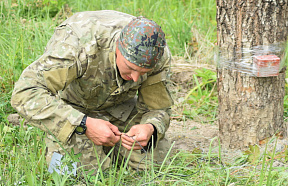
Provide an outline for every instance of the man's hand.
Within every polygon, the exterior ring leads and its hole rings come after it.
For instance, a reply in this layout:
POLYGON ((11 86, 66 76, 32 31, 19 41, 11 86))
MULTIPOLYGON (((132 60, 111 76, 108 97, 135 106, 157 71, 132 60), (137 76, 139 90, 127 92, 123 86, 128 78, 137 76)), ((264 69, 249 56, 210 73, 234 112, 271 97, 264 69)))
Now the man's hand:
POLYGON ((96 119, 88 117, 87 116, 86 124, 87 128, 86 133, 85 133, 87 137, 97 145, 102 146, 113 146, 116 144, 115 143, 119 142, 121 133, 116 126, 111 124, 110 122, 100 119, 96 119))
POLYGON ((154 128, 152 124, 138 124, 140 125, 135 125, 131 127, 131 128, 126 134, 122 134, 121 136, 122 142, 122 146, 131 151, 134 141, 135 143, 133 150, 137 150, 141 149, 141 146, 143 147, 147 145, 154 131, 154 128), (139 143, 135 142, 136 139, 139 143), (140 147, 139 142, 141 145, 140 147))

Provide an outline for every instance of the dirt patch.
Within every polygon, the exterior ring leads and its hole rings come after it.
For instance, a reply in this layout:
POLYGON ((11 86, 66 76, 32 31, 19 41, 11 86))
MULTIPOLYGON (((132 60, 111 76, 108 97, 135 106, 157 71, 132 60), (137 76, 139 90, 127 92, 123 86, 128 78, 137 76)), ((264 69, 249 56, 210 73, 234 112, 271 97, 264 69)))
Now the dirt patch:
MULTIPOLYGON (((11 114, 7 117, 7 121, 8 120, 10 124, 15 125, 20 125, 23 120, 23 118, 21 118, 19 114, 11 114)), ((22 124, 26 125, 27 123, 27 121, 23 121, 25 122, 22 124)))
POLYGON ((215 71, 215 67, 210 65, 194 65, 185 61, 185 59, 177 57, 173 57, 172 61, 171 70, 171 81, 172 81, 170 89, 175 102, 174 106, 172 107, 174 118, 173 116, 169 128, 166 133, 167 137, 173 142, 174 142, 173 149, 176 150, 178 149, 191 152, 196 150, 200 150, 203 152, 207 152, 212 141, 212 146, 216 146, 218 142, 215 138, 218 134, 218 128, 216 124, 203 124, 192 120, 182 115, 182 108, 181 106, 183 99, 191 88, 193 88, 193 75, 195 74, 195 70, 199 68, 206 68, 215 71))
POLYGON ((218 128, 216 125, 204 124, 198 123, 192 120, 180 121, 177 120, 172 118, 170 126, 167 132, 166 133, 167 137, 173 142, 174 142, 173 149, 179 149, 191 152, 199 148, 202 152, 206 152, 209 148, 211 142, 213 142, 214 146, 217 141, 218 140, 213 140, 218 134, 218 128))

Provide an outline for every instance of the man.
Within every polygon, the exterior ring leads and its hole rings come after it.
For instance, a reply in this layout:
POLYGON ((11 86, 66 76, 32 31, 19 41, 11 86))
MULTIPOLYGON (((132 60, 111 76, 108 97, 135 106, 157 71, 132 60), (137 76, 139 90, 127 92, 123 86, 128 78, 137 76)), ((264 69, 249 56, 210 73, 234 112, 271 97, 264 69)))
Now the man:
POLYGON ((15 86, 12 96, 11 103, 14 108, 33 125, 47 132, 49 136, 46 138, 47 150, 46 158, 49 163, 54 153, 65 154, 64 150, 73 148, 74 153, 81 153, 80 162, 90 168, 97 168, 97 160, 94 148, 95 148, 103 168, 109 167, 111 159, 106 157, 110 147, 117 146, 122 158, 128 158, 127 150, 134 148, 129 160, 129 166, 134 167, 145 168, 145 163, 140 160, 146 155, 142 150, 149 145, 154 147, 154 161, 162 161, 170 147, 168 141, 165 137, 165 133, 169 126, 169 116, 172 100, 166 86, 171 56, 165 40, 165 35, 160 27, 154 22, 143 17, 136 17, 119 12, 106 10, 106 11, 83 12, 75 14, 57 27, 54 34, 48 43, 43 55, 25 69, 15 86), (55 138, 64 144, 64 149, 60 145, 55 138))

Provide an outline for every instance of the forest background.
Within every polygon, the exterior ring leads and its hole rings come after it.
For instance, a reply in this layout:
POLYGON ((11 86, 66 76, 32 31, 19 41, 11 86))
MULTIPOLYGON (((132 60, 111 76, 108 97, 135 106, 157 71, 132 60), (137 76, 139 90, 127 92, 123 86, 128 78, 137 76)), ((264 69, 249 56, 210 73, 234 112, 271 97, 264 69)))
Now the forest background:
MULTIPOLYGON (((137 16, 142 15, 157 22, 162 28, 166 34, 166 39, 173 56, 172 67, 172 76, 173 92, 175 99, 172 118, 180 122, 192 120, 202 125, 217 126, 217 109, 216 64, 214 60, 217 33, 216 10, 216 0, 210 0, 110 0, 1 0, 0 5, 0 138, 0 185, 73 185, 77 184, 130 185, 151 185, 155 184, 168 185, 251 185, 283 185, 288 184, 288 174, 287 167, 279 165, 287 163, 288 157, 287 144, 282 151, 261 151, 256 145, 239 155, 234 156, 232 161, 224 161, 221 152, 221 145, 213 146, 212 143, 218 143, 218 137, 211 139, 211 145, 207 146, 208 151, 202 151, 196 148, 183 150, 173 148, 162 165, 150 165, 150 171, 138 171, 127 169, 124 163, 118 167, 113 167, 109 170, 100 170, 95 174, 87 174, 80 169, 81 178, 77 177, 67 173, 63 175, 51 174, 47 171, 47 166, 45 160, 45 144, 43 140, 44 133, 21 120, 20 125, 14 125, 8 121, 8 116, 16 112, 10 105, 11 94, 15 83, 24 69, 42 54, 48 41, 52 35, 55 27, 75 12, 101 10, 107 9, 120 11, 137 16), (183 71, 191 69, 192 74, 176 77, 183 71)), ((284 100, 284 118, 287 122, 288 114, 288 86, 286 81, 286 92, 284 100)), ((275 138, 271 138, 272 143, 278 140, 275 138)), ((195 127, 188 130, 196 130, 195 127)), ((71 155, 77 159, 77 155, 71 155)))

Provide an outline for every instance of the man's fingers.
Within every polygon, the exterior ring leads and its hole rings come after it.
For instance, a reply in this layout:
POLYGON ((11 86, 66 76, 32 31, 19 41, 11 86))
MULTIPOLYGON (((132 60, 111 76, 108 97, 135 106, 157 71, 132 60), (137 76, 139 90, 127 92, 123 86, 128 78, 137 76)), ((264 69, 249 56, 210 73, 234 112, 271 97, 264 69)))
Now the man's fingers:
POLYGON ((133 149, 134 150, 138 150, 143 149, 139 146, 135 146, 135 145, 133 146, 135 147, 131 146, 130 146, 126 144, 123 144, 122 142, 122 146, 127 149, 130 150, 132 149, 132 148, 133 147, 133 149))
POLYGON ((111 142, 115 144, 115 143, 119 142, 121 137, 119 136, 114 136, 111 141, 111 142))
POLYGON ((122 132, 121 138, 126 140, 127 141, 134 143, 133 142, 135 141, 135 137, 128 136, 127 134, 123 133, 122 132))
POLYGON ((119 131, 118 127, 117 127, 114 125, 110 123, 108 125, 111 130, 116 136, 120 136, 122 133, 119 131))
POLYGON ((130 130, 126 133, 126 135, 131 136, 138 136, 140 134, 141 130, 139 131, 138 127, 137 126, 137 125, 133 126, 132 126, 130 130))
POLYGON ((144 145, 145 147, 146 141, 138 141, 134 138, 136 138, 136 136, 130 137, 132 136, 128 136, 128 135, 123 133, 121 137, 122 141, 122 146, 129 150, 131 150, 133 146, 133 150, 139 150, 143 148, 144 145))
POLYGON ((131 141, 127 141, 126 139, 122 138, 122 143, 128 145, 129 146, 133 146, 134 143, 136 144, 134 146, 139 146, 139 144, 135 141, 133 139, 132 143, 131 141))
POLYGON ((112 136, 114 137, 110 138, 110 141, 108 141, 103 145, 106 146, 113 146, 118 142, 120 141, 120 136, 112 136))

